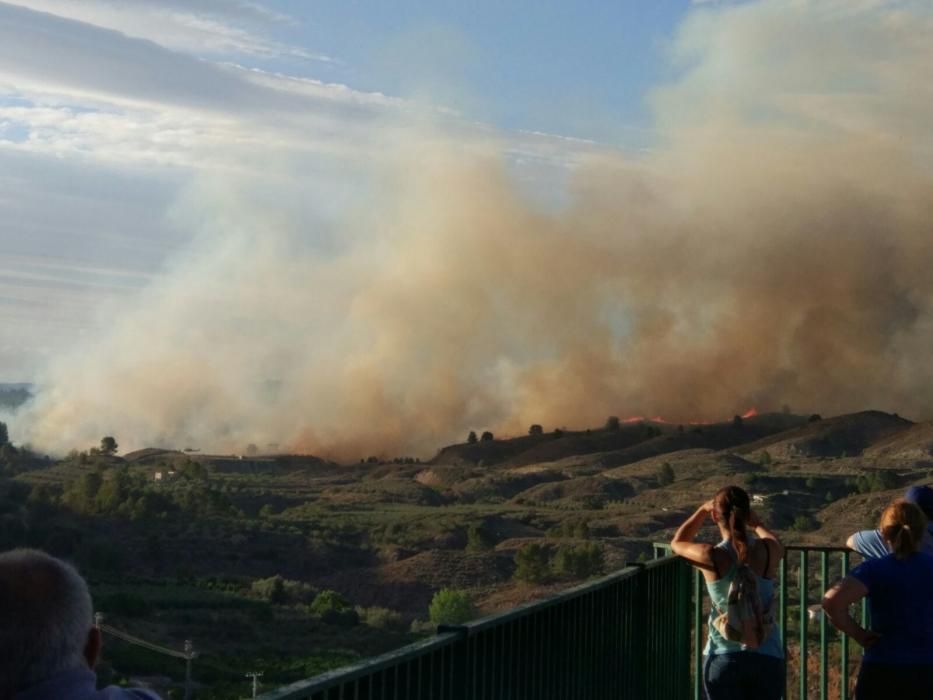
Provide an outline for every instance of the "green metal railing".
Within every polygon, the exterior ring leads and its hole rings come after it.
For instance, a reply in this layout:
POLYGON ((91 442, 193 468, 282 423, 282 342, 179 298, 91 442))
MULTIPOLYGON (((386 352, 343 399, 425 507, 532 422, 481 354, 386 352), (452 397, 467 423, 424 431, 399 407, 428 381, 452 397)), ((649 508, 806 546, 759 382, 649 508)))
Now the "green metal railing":
POLYGON ((614 574, 533 603, 461 626, 439 628, 437 636, 373 659, 285 687, 261 696, 266 700, 664 700, 689 697, 691 690, 691 569, 683 560, 671 557, 629 566, 614 574))
MULTIPOLYGON (((819 606, 823 596, 834 581, 850 572, 850 550, 838 547, 788 546, 779 567, 778 621, 787 664, 784 693, 785 700, 809 700, 817 697, 821 700, 850 700, 852 683, 859 659, 854 657, 848 637, 832 628, 819 606), (814 558, 818 567, 818 576, 810 576, 814 558)), ((691 617, 692 683, 691 698, 701 700, 704 696, 702 689, 702 654, 709 603, 701 573, 695 568, 692 575, 692 613, 691 617)), ((670 546, 666 543, 654 545, 656 559, 669 558, 670 546)), ((863 627, 868 625, 867 600, 862 599, 861 614, 863 627)))

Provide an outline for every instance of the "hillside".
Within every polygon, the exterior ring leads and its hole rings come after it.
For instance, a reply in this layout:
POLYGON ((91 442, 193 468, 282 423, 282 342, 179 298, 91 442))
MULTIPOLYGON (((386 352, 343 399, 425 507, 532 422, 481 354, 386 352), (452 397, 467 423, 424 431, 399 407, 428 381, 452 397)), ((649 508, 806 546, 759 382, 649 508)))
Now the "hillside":
MULTIPOLYGON (((758 508, 789 542, 841 544, 853 530, 872 526, 884 504, 909 485, 931 480, 933 426, 874 411, 821 419, 776 413, 710 425, 680 426, 650 422, 445 446, 429 463, 395 462, 338 464, 307 455, 212 455, 152 447, 120 456, 82 454, 24 471, 0 488, 4 511, 0 536, 5 547, 28 543, 74 559, 99 585, 147 605, 155 586, 173 586, 178 598, 162 602, 154 619, 108 609, 117 626, 151 635, 156 642, 171 646, 204 634, 211 619, 218 634, 242 636, 246 621, 260 615, 278 620, 290 640, 304 634, 338 653, 317 661, 326 668, 367 653, 388 649, 426 628, 427 605, 441 587, 465 590, 482 613, 517 604, 650 554, 652 541, 666 541, 683 518, 722 486, 737 482, 755 495, 758 508), (333 590, 355 613, 311 614, 306 602, 323 590, 333 590), (545 575, 529 580, 517 563, 532 550, 542 559, 545 575), (277 576, 306 601, 263 593, 277 576), (230 606, 243 612, 219 618, 213 606, 230 606), (229 598, 202 603, 220 587, 229 598)), ((262 658, 265 669, 281 667, 265 650, 241 638, 236 652, 262 658)), ((289 643, 291 671, 269 673, 283 682, 302 664, 297 644, 289 643)), ((147 662, 117 653, 115 664, 152 672, 147 662)))

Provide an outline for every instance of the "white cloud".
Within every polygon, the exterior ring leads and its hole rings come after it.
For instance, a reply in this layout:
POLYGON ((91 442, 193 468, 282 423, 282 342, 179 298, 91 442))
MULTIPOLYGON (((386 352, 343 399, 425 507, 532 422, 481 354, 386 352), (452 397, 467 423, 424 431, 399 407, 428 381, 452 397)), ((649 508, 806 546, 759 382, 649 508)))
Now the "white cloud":
POLYGON ((260 57, 288 56, 317 61, 334 62, 331 57, 272 40, 264 34, 272 25, 292 22, 291 18, 271 11, 255 3, 238 2, 167 0, 148 2, 144 0, 83 0, 79 2, 68 0, 7 0, 11 4, 117 31, 129 37, 145 39, 170 49, 201 55, 224 55, 245 54, 260 57))

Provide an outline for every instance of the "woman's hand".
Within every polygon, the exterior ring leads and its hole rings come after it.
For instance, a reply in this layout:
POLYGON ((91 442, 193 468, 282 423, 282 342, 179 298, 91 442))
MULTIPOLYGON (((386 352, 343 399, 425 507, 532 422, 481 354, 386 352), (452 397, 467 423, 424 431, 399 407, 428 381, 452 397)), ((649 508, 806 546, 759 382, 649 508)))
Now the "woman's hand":
POLYGON ((864 649, 867 650, 873 647, 883 636, 873 631, 865 631, 864 635, 855 641, 864 649))
POLYGON ((702 504, 700 507, 700 510, 703 510, 705 513, 710 514, 715 510, 715 503, 713 499, 710 499, 702 504))

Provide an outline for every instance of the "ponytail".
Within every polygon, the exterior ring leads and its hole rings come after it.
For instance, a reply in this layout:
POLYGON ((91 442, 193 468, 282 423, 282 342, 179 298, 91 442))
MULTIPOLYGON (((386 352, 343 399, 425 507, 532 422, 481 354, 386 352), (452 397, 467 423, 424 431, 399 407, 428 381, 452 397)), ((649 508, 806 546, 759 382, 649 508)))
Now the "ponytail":
POLYGON ((746 560, 748 545, 745 523, 745 519, 735 507, 730 514, 728 520, 728 524, 731 540, 736 550, 739 562, 743 564, 746 560))
POLYGON ((750 502, 747 492, 737 486, 728 486, 718 491, 714 497, 714 506, 721 520, 727 527, 731 541, 736 551, 739 562, 745 563, 748 550, 748 541, 746 523, 750 515, 750 502))

